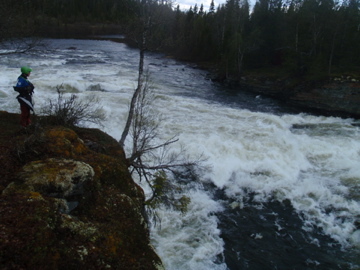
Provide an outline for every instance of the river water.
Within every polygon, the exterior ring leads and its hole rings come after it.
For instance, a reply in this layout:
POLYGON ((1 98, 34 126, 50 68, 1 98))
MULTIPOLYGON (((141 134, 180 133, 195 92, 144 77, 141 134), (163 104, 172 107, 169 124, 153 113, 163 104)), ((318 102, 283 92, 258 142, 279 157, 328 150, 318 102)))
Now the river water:
MULTIPOLYGON (((151 241, 167 269, 181 270, 242 269, 359 269, 360 231, 360 129, 358 120, 311 115, 286 107, 271 99, 237 91, 213 83, 206 78, 206 72, 157 54, 147 54, 145 64, 150 72, 152 87, 157 98, 155 110, 164 116, 161 125, 161 140, 166 140, 176 135, 180 143, 175 148, 185 145, 189 155, 195 157, 201 154, 207 157, 207 164, 211 167, 187 193, 191 200, 186 214, 164 209, 157 210, 162 224, 151 229, 151 241)), ((15 83, 21 66, 29 64, 33 69, 30 79, 35 86, 35 107, 39 108, 56 97, 56 87, 61 85, 66 92, 76 93, 81 99, 93 94, 98 97, 107 117, 101 129, 119 140, 126 119, 130 100, 137 81, 138 52, 122 44, 109 41, 83 40, 45 40, 48 50, 19 55, 0 56, 0 110, 20 112, 12 87, 15 83)))

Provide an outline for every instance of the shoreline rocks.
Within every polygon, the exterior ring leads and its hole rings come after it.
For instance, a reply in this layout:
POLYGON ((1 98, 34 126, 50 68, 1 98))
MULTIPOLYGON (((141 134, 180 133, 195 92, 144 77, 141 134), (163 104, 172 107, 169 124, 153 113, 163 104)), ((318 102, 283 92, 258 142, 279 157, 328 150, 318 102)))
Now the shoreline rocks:
POLYGON ((306 112, 309 111, 321 115, 342 117, 360 119, 360 81, 350 76, 344 76, 342 77, 335 77, 330 80, 304 81, 295 83, 288 79, 278 80, 274 80, 266 78, 243 77, 240 81, 222 81, 227 85, 232 87, 240 91, 246 91, 271 97, 282 101, 287 104, 301 108, 306 112))

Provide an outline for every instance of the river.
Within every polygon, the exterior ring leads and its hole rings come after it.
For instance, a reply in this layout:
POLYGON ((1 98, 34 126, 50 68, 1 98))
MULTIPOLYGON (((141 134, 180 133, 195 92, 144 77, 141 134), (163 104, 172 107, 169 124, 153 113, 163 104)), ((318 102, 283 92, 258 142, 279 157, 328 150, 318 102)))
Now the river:
MULTIPOLYGON (((156 99, 155 110, 164 116, 160 126, 161 141, 177 136, 180 142, 172 147, 180 148, 180 144, 184 144, 190 156, 204 155, 211 170, 205 172, 197 184, 192 186, 186 194, 192 199, 185 214, 165 209, 157 210, 162 224, 151 229, 151 241, 168 270, 250 269, 359 269, 360 231, 360 129, 358 120, 313 115, 287 107, 272 99, 226 88, 207 79, 207 72, 158 54, 147 54, 145 64, 150 73, 152 86, 156 99)), ((138 51, 130 48, 124 44, 101 40, 49 40, 43 41, 47 44, 46 51, 36 51, 26 54, 1 56, 0 97, 1 110, 20 112, 12 87, 15 83, 21 66, 28 65, 34 70, 29 78, 35 86, 35 107, 39 108, 56 98, 56 87, 61 86, 67 93, 76 93, 81 99, 91 95, 98 97, 107 117, 100 128, 115 138, 119 139, 126 120, 130 100, 137 82, 138 51)))

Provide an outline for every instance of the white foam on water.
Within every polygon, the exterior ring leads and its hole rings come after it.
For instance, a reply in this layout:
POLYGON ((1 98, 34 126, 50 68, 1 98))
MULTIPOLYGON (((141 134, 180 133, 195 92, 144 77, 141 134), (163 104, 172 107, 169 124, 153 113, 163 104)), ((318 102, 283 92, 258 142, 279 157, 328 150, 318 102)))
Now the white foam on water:
MULTIPOLYGON (((204 176, 204 181, 210 181, 218 187, 223 189, 230 198, 242 205, 246 190, 255 192, 255 200, 262 203, 274 198, 280 200, 289 199, 296 210, 305 217, 304 230, 311 230, 312 226, 320 226, 328 234, 345 246, 360 247, 360 234, 353 223, 360 215, 360 165, 360 128, 352 125, 354 119, 342 119, 334 117, 320 117, 303 114, 281 116, 228 107, 219 103, 191 96, 190 92, 207 93, 208 82, 199 83, 200 88, 194 88, 196 76, 202 71, 189 71, 182 65, 174 66, 172 60, 149 59, 148 63, 161 63, 152 65, 154 90, 157 97, 155 109, 166 117, 161 124, 161 141, 177 135, 193 158, 203 153, 208 158, 207 163, 213 169, 204 176), (164 74, 168 79, 165 83, 159 74, 164 74), (176 70, 173 75, 165 73, 171 69, 176 70)), ((12 87, 15 83, 20 65, 31 63, 33 70, 30 80, 35 84, 35 109, 46 104, 49 98, 56 98, 56 87, 62 84, 67 92, 77 94, 81 99, 91 94, 99 97, 104 110, 108 116, 103 130, 118 140, 126 120, 129 104, 137 79, 137 53, 120 44, 98 41, 59 40, 51 41, 60 51, 53 51, 50 57, 45 54, 39 57, 8 56, 0 59, 1 74, 0 81, 0 109, 19 113, 18 104, 12 87), (65 49, 76 46, 76 50, 65 49)), ((201 189, 190 192, 191 203, 189 211, 183 215, 174 211, 159 209, 158 213, 162 218, 161 227, 152 228, 151 238, 167 269, 226 269, 225 265, 216 261, 217 256, 223 252, 223 242, 219 235, 215 213, 222 208, 201 189)), ((173 148, 180 148, 180 144, 175 144, 173 148)))
POLYGON ((194 191, 190 194, 191 200, 187 212, 183 214, 178 212, 166 210, 158 211, 161 222, 160 226, 157 226, 152 229, 152 240, 157 249, 158 254, 162 259, 167 269, 196 269, 205 270, 210 269, 223 270, 227 269, 224 263, 215 264, 216 256, 222 253, 223 249, 223 242, 220 236, 220 232, 217 228, 217 219, 214 213, 221 211, 221 207, 203 192, 199 191, 194 191))
POLYGON ((352 195, 353 190, 359 190, 360 180, 359 160, 360 156, 360 128, 351 125, 354 119, 342 119, 334 117, 320 117, 304 115, 289 115, 279 116, 263 113, 256 113, 245 110, 233 109, 195 99, 188 99, 181 97, 171 97, 171 100, 163 99, 164 104, 160 108, 171 108, 165 112, 171 114, 170 120, 164 123, 165 129, 179 132, 181 140, 186 142, 188 148, 195 152, 204 153, 213 169, 207 178, 220 188, 224 188, 227 195, 241 201, 245 188, 256 193, 255 199, 259 202, 265 202, 270 199, 275 198, 279 200, 289 199, 297 211, 307 217, 304 229, 308 230, 315 226, 321 227, 326 233, 345 246, 358 245, 355 222, 360 213, 358 192, 357 197, 352 195))

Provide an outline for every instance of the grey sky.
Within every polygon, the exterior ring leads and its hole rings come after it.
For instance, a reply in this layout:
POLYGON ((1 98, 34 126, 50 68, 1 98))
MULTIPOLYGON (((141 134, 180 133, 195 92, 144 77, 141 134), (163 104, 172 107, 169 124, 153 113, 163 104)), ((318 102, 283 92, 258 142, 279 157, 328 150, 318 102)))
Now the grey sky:
MULTIPOLYGON (((208 11, 211 3, 211 0, 175 0, 175 5, 174 3, 175 8, 178 4, 179 5, 181 10, 187 10, 192 6, 194 7, 196 3, 198 7, 200 7, 202 3, 204 7, 204 11, 208 11)), ((222 4, 226 2, 226 0, 214 0, 215 8, 220 4, 222 4)))
MULTIPOLYGON (((184 10, 189 10, 190 6, 194 7, 196 3, 199 9, 202 3, 204 7, 204 11, 208 11, 211 3, 211 0, 173 0, 174 2, 174 6, 176 9, 177 5, 179 5, 181 10, 186 11, 184 10)), ((225 0, 214 0, 215 8, 215 9, 221 4, 223 4, 227 1, 225 0)), ((253 6, 256 1, 257 0, 249 0, 250 6, 251 7, 253 6)))

